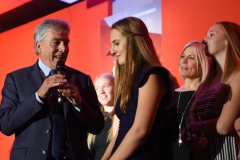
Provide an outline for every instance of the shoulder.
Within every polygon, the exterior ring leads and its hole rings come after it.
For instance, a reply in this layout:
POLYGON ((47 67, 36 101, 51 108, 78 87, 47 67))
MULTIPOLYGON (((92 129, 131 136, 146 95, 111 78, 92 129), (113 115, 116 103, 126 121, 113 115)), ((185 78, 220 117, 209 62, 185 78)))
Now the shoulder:
POLYGON ((90 80, 91 78, 89 75, 78 70, 70 67, 68 66, 66 66, 66 74, 71 75, 71 77, 77 77, 78 79, 85 80, 90 80))
POLYGON ((78 82, 77 81, 81 83, 83 86, 87 86, 91 85, 92 87, 92 80, 90 76, 76 69, 66 66, 66 70, 65 71, 66 77, 70 80, 68 81, 74 84, 78 82))
POLYGON ((13 71, 7 74, 9 75, 10 74, 14 76, 22 76, 26 74, 27 73, 33 72, 34 70, 38 69, 38 67, 35 63, 34 65, 26 67, 21 68, 13 71))
POLYGON ((146 75, 144 74, 153 73, 151 72, 155 73, 160 74, 164 72, 169 73, 169 71, 165 68, 162 66, 149 66, 151 67, 144 68, 141 72, 140 74, 146 75))
POLYGON ((239 82, 240 80, 240 70, 239 70, 234 73, 232 75, 229 79, 229 82, 226 83, 229 84, 233 90, 235 88, 240 88, 239 82))
POLYGON ((160 78, 165 80, 166 81, 170 81, 172 80, 170 72, 165 68, 161 66, 149 66, 151 67, 144 68, 139 74, 137 78, 137 83, 140 84, 145 80, 149 78, 150 75, 160 77, 160 78))
POLYGON ((68 66, 66 66, 66 72, 68 72, 74 74, 85 76, 90 76, 74 68, 72 68, 68 66))

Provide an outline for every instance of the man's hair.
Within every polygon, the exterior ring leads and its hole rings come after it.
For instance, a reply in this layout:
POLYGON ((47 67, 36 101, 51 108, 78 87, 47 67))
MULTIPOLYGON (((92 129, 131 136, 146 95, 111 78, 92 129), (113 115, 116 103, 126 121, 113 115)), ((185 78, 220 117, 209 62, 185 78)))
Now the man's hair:
POLYGON ((39 54, 37 48, 36 43, 38 42, 42 42, 44 40, 46 32, 51 29, 56 30, 60 32, 67 32, 65 33, 70 34, 70 26, 66 21, 58 19, 47 19, 45 20, 38 25, 35 31, 34 36, 34 49, 36 54, 39 54))

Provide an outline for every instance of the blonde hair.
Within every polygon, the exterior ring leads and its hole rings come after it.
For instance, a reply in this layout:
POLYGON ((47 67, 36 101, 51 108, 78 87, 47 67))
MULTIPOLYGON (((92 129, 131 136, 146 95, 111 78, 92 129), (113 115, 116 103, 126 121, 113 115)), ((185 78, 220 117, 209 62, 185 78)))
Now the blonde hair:
POLYGON ((193 47, 195 52, 197 56, 196 58, 197 64, 197 72, 201 71, 200 83, 201 82, 203 82, 206 78, 209 68, 210 64, 210 58, 206 56, 205 51, 205 46, 202 42, 198 41, 191 41, 187 43, 184 47, 181 54, 180 55, 179 61, 180 63, 181 56, 185 50, 189 47, 193 47), (199 66, 199 63, 201 65, 199 66), (198 68, 200 67, 201 67, 202 68, 198 68))
MULTIPOLYGON (((95 78, 94 83, 98 80, 96 79, 103 78, 108 79, 112 84, 114 87, 114 76, 112 74, 106 73, 104 73, 99 75, 95 78)), ((91 149, 91 143, 92 145, 95 141, 96 137, 96 135, 89 133, 88 132, 88 137, 87 142, 88 148, 91 149)), ((108 129, 108 134, 106 142, 110 142, 113 136, 112 125, 111 126, 109 130, 108 129)), ((103 114, 105 114, 104 111, 104 107, 101 103, 100 106, 100 108, 103 114)), ((109 115, 110 118, 112 118, 111 114, 110 114, 106 116, 105 117, 105 121, 109 115)))
POLYGON ((127 17, 116 22, 112 25, 111 30, 115 29, 119 31, 127 40, 127 48, 125 62, 122 66, 117 63, 116 62, 115 83, 115 96, 114 101, 116 105, 117 99, 121 96, 120 109, 122 113, 126 113, 126 105, 132 95, 133 84, 136 77, 141 70, 147 67, 155 65, 161 65, 150 37, 146 26, 142 20, 138 18, 132 17, 127 17))

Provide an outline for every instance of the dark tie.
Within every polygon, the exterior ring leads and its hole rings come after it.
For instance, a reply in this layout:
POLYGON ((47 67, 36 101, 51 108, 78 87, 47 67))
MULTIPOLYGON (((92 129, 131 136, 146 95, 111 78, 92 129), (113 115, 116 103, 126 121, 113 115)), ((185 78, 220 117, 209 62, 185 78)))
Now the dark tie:
MULTIPOLYGON (((60 160, 64 158, 65 153, 66 133, 66 128, 64 120, 63 107, 61 103, 60 105, 57 101, 57 91, 55 91, 51 94, 50 99, 50 101, 49 106, 51 111, 52 123, 52 154, 56 160, 60 160)), ((56 73, 55 70, 51 70, 48 77, 53 75, 56 73)))

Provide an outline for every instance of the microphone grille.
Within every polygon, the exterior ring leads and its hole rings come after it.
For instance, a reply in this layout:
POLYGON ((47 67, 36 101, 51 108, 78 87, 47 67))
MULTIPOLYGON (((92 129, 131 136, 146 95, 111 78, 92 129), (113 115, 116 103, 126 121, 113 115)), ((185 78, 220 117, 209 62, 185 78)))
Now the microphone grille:
POLYGON ((60 60, 57 62, 56 69, 58 71, 65 71, 65 66, 64 61, 60 60))

